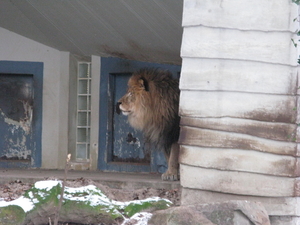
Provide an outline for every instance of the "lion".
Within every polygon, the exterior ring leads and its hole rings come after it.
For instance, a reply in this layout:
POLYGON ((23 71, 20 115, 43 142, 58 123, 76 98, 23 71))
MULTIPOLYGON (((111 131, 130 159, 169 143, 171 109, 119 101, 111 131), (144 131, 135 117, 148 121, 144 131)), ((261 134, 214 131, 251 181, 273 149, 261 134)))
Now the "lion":
POLYGON ((134 73, 129 79, 127 92, 117 103, 116 110, 119 115, 122 111, 122 114, 128 117, 129 124, 136 129, 142 131, 145 141, 155 145, 159 149, 164 151, 168 165, 168 169, 162 176, 162 180, 179 180, 179 164, 178 160, 179 154, 179 147, 178 143, 179 133, 179 126, 180 118, 178 114, 179 102, 179 95, 180 93, 178 80, 172 78, 171 73, 167 70, 151 68, 144 68, 134 73))

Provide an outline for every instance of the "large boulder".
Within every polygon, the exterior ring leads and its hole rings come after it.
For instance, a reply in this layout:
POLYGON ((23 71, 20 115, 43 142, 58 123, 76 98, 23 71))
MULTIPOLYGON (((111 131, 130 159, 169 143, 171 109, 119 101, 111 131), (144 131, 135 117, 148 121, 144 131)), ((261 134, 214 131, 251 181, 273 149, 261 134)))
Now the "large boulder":
POLYGON ((264 207, 260 203, 245 201, 227 201, 229 202, 207 204, 191 205, 170 208, 168 209, 154 212, 152 217, 148 223, 150 225, 270 225, 269 217, 264 207))

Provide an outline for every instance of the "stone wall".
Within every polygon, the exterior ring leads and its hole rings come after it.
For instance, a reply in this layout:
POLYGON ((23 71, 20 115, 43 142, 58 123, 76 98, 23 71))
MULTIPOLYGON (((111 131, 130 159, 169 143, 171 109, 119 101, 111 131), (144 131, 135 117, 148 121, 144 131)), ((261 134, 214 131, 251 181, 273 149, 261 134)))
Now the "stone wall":
POLYGON ((300 223, 299 196, 299 141, 298 126, 300 122, 298 104, 298 71, 297 64, 298 52, 291 39, 297 40, 295 33, 299 26, 298 22, 293 20, 298 17, 298 5, 286 0, 271 1, 265 0, 241 1, 229 0, 184 0, 183 25, 184 29, 181 54, 183 60, 180 84, 181 94, 180 102, 181 130, 180 142, 181 146, 181 183, 183 187, 182 204, 204 203, 234 199, 243 199, 260 201, 265 205, 273 224, 291 224, 300 223))

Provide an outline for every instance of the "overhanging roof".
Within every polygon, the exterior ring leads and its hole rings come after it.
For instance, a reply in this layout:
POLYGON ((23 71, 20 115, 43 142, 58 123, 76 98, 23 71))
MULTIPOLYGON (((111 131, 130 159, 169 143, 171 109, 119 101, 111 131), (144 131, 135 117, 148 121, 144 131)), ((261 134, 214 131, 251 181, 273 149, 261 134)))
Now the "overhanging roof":
POLYGON ((6 29, 61 51, 68 51, 79 56, 89 56, 93 55, 106 56, 113 56, 143 61, 181 64, 180 51, 182 32, 181 22, 182 16, 183 4, 182 0, 0 0, 0 26, 6 29))

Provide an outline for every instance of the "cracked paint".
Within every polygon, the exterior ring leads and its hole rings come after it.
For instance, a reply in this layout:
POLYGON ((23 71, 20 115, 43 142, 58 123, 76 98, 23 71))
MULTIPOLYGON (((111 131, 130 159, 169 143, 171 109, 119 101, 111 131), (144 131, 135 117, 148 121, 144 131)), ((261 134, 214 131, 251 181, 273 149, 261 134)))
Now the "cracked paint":
POLYGON ((31 76, 8 75, 0 76, 1 85, 0 86, 0 124, 0 160, 30 160, 32 152, 32 130, 33 108, 33 84, 31 76))
POLYGON ((25 122, 21 120, 20 122, 11 119, 6 117, 2 110, 0 108, 0 113, 2 118, 4 118, 4 121, 8 126, 7 132, 4 136, 5 142, 5 147, 1 156, 1 159, 30 159, 32 150, 27 148, 27 140, 28 136, 30 136, 31 125, 31 121, 27 121, 25 122))
POLYGON ((25 116, 24 118, 20 118, 20 121, 18 121, 8 118, 3 112, 0 107, 0 112, 4 118, 4 122, 10 125, 12 125, 16 127, 17 128, 22 128, 27 136, 29 134, 31 130, 32 118, 32 107, 28 102, 20 100, 20 102, 22 102, 24 109, 25 116))

